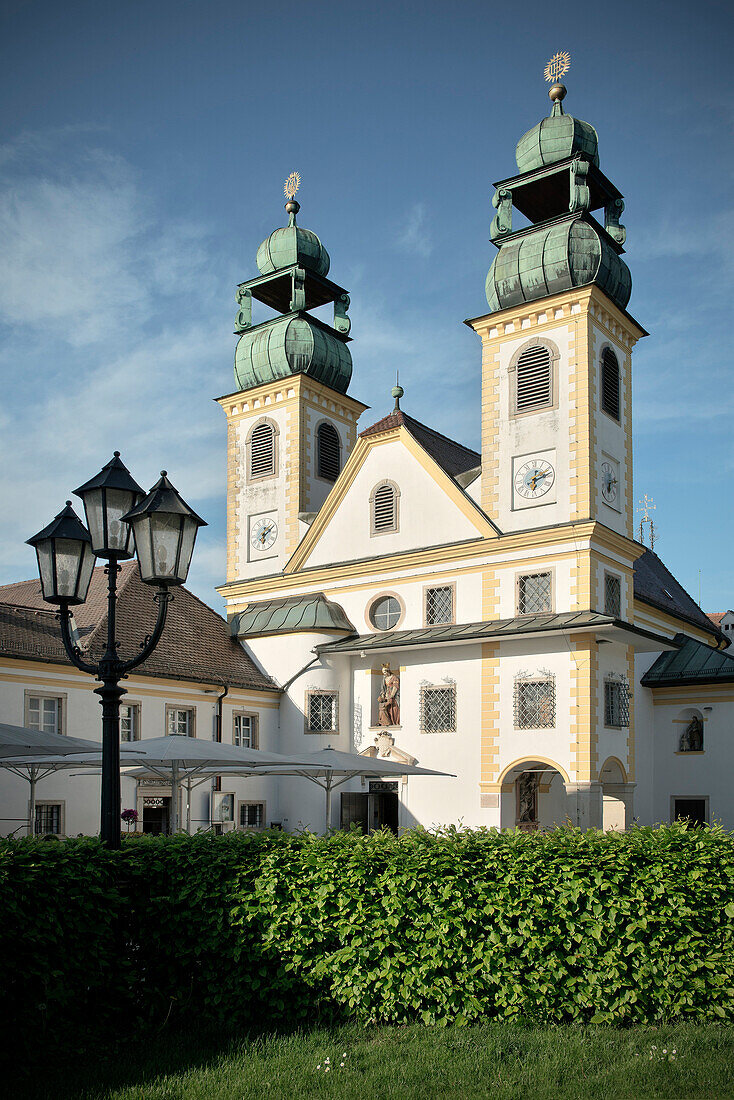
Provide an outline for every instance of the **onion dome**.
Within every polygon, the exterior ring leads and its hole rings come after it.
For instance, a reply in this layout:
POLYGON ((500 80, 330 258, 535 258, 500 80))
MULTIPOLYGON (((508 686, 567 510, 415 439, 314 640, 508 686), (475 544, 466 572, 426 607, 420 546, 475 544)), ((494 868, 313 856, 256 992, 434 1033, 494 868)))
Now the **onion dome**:
POLYGON ((352 359, 347 345, 326 326, 303 314, 290 314, 259 325, 243 334, 238 343, 235 356, 235 379, 240 389, 245 390, 268 382, 300 373, 308 375, 341 393, 346 393, 352 374, 352 359))
POLYGON ((599 163, 598 148, 598 136, 594 127, 563 112, 562 101, 566 93, 565 85, 557 84, 549 91, 554 101, 551 115, 544 119, 521 137, 516 147, 516 159, 518 170, 523 173, 556 163, 577 154, 582 155, 597 167, 599 163))
POLYGON ((327 274, 330 266, 330 256, 315 233, 296 224, 296 215, 300 209, 300 204, 292 198, 285 207, 289 215, 289 226, 276 229, 259 247, 256 256, 256 263, 261 275, 268 275, 296 264, 324 278, 327 274))
POLYGON ((631 277, 628 267, 606 239, 587 221, 576 218, 534 228, 504 242, 489 271, 486 282, 486 292, 489 309, 493 312, 592 283, 596 284, 623 310, 631 296, 631 277))

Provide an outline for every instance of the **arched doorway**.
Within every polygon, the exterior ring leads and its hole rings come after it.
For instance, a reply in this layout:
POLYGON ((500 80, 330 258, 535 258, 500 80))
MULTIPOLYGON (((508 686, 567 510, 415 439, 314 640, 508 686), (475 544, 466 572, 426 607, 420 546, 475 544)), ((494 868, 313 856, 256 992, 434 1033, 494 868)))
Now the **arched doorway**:
POLYGON ((568 778, 558 765, 550 761, 535 758, 518 761, 508 767, 501 778, 501 828, 517 828, 523 831, 535 831, 558 827, 568 822, 566 785, 568 778))
POLYGON ((626 770, 621 762, 615 757, 609 757, 601 767, 599 775, 602 791, 602 829, 607 830, 624 831, 632 824, 634 784, 628 783, 626 770))

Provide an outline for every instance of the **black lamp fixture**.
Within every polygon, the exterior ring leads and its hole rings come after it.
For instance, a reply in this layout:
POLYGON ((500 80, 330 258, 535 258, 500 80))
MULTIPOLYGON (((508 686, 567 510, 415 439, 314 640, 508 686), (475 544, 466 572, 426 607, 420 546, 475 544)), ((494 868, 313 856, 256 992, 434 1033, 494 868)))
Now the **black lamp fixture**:
POLYGON ((58 605, 62 639, 68 658, 74 666, 94 676, 102 685, 94 690, 100 696, 103 712, 101 838, 109 848, 120 847, 120 779, 119 704, 125 692, 119 685, 120 680, 149 657, 157 645, 165 625, 172 587, 186 582, 198 528, 207 524, 185 503, 164 473, 146 496, 127 470, 117 451, 99 473, 75 491, 83 500, 89 530, 85 528, 69 502, 48 526, 27 541, 36 551, 44 601, 58 605), (136 656, 124 662, 118 658, 116 635, 117 578, 120 571, 119 562, 134 557, 133 544, 137 552, 142 581, 158 590, 153 598, 159 606, 154 631, 144 639, 136 656), (86 601, 96 557, 105 560, 108 580, 107 649, 96 664, 91 663, 72 639, 70 607, 86 601))

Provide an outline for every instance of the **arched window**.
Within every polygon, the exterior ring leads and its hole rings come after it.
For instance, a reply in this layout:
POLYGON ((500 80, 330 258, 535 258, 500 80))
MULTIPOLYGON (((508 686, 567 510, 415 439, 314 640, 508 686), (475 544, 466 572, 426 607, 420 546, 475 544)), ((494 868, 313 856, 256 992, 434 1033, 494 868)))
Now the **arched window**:
POLYGON ((332 424, 328 422, 320 423, 317 432, 317 476, 333 483, 337 478, 341 468, 341 446, 339 434, 332 424))
POLYGON ((601 365, 601 409, 618 421, 620 420, 620 375, 617 357, 613 350, 609 347, 605 347, 602 352, 601 365))
POLYGON ((251 433, 249 441, 249 479, 255 479, 274 475, 276 471, 276 434, 274 426, 269 422, 265 421, 256 425, 251 433))
POLYGON ((371 534, 375 535, 390 532, 398 531, 398 510, 399 490, 392 482, 386 481, 378 485, 373 492, 370 499, 371 505, 371 534))
POLYGON ((553 406, 553 373, 551 352, 545 344, 534 344, 522 351, 516 363, 515 392, 515 413, 522 413, 553 406))

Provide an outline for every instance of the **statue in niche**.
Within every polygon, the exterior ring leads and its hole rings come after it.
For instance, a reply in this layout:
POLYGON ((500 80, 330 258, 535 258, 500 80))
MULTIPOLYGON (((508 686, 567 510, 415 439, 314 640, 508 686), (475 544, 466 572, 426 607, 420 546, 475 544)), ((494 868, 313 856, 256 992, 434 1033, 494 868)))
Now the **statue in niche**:
POLYGON ((538 785, 537 776, 530 772, 524 772, 517 781, 518 797, 518 824, 534 824, 537 820, 537 789, 538 785))
POLYGON ((697 715, 691 718, 680 739, 680 752, 699 751, 703 751, 703 724, 701 720, 697 715))
POLYGON ((384 664, 382 668, 383 682, 378 698, 378 725, 383 726, 396 726, 400 724, 400 706, 399 702, 400 684, 399 671, 392 671, 389 664, 384 664))

